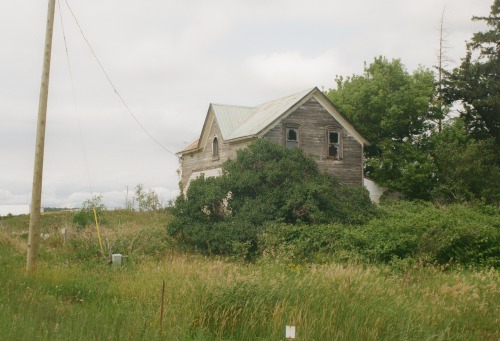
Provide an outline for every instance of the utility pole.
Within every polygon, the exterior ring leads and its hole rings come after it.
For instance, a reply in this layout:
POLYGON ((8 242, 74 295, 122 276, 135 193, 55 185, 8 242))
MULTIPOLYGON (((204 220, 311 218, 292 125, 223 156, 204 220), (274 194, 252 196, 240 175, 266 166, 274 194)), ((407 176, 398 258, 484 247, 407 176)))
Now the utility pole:
POLYGON ((41 201, 44 151, 46 120, 48 97, 49 82, 52 42, 55 7, 55 0, 49 0, 46 29, 45 47, 42 76, 39 103, 37 131, 35 152, 34 173, 33 177, 32 198, 30 210, 29 236, 27 254, 27 266, 26 270, 28 274, 35 270, 40 238, 40 233, 41 201))

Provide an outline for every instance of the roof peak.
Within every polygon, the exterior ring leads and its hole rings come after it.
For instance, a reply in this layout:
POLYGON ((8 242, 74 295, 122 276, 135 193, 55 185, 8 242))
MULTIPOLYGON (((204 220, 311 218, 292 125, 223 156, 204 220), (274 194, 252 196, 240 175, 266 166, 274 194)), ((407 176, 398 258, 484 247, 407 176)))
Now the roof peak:
POLYGON ((228 107, 242 108, 249 109, 256 109, 270 103, 282 100, 300 95, 304 96, 316 89, 319 89, 316 87, 312 87, 292 94, 269 100, 253 106, 245 105, 230 104, 216 103, 211 103, 209 104, 213 106, 228 107))

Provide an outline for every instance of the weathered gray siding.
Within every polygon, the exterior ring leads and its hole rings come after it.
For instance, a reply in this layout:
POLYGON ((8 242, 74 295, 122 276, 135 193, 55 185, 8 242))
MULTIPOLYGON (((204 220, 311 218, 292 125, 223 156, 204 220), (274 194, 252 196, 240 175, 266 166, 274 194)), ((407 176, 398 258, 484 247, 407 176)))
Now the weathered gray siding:
POLYGON ((215 117, 205 144, 200 151, 186 154, 181 157, 181 176, 182 188, 185 188, 192 173, 211 169, 220 168, 223 162, 230 158, 232 159, 236 158, 236 150, 246 147, 250 142, 250 141, 240 143, 235 145, 233 144, 229 144, 223 141, 219 126, 215 117), (212 143, 215 136, 218 138, 219 152, 219 157, 215 159, 212 155, 212 143))
POLYGON ((347 132, 328 112, 325 108, 313 98, 290 114, 265 134, 264 137, 285 146, 285 127, 298 127, 299 135, 299 147, 315 158, 320 168, 338 177, 342 183, 361 185, 363 184, 363 177, 362 156, 363 152, 362 145, 347 132), (340 145, 342 160, 335 160, 327 158, 328 152, 328 130, 337 130, 340 134, 340 145))
MULTIPOLYGON (((299 147, 315 158, 321 170, 327 171, 338 177, 342 183, 363 185, 363 169, 362 165, 363 155, 362 145, 342 127, 340 123, 319 103, 312 97, 305 103, 265 133, 262 137, 285 146, 285 130, 287 126, 299 128, 299 147), (337 130, 340 134, 341 160, 328 159, 328 130, 337 130)), ((215 117, 205 144, 200 151, 184 154, 181 160, 181 178, 183 189, 186 185, 192 173, 211 169, 220 168, 223 162, 230 158, 235 159, 237 150, 246 147, 252 140, 247 140, 243 142, 229 144, 223 140, 218 123, 215 117), (212 142, 215 135, 219 139, 219 158, 212 158, 212 142)))

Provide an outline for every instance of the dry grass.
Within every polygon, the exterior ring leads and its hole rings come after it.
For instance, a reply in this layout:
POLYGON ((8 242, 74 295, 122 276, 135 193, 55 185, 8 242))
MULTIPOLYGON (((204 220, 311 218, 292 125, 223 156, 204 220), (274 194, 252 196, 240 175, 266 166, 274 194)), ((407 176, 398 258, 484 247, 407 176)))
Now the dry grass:
POLYGON ((111 217, 103 227, 103 236, 129 254, 129 261, 123 269, 114 271, 99 254, 94 230, 72 231, 71 238, 74 242, 61 243, 60 236, 52 236, 43 242, 38 273, 30 278, 24 275, 24 251, 22 238, 1 228, 0 233, 0 326, 3 339, 10 340, 283 340, 285 325, 296 325, 299 340, 499 340, 500 275, 497 270, 444 269, 431 267, 413 267, 404 272, 395 272, 387 267, 358 264, 282 265, 278 262, 264 262, 257 264, 236 263, 224 259, 183 253, 169 246, 168 241, 157 241, 164 234, 164 217, 140 215, 135 221, 128 217, 111 217), (165 281, 165 308, 162 329, 159 324, 162 282, 165 281), (161 252, 144 252, 149 244, 155 244, 161 252))

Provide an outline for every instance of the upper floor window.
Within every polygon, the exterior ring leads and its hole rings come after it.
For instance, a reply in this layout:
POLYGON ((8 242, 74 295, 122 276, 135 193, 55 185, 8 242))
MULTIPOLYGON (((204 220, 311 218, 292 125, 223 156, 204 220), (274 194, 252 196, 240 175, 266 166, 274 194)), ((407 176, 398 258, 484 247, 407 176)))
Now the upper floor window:
POLYGON ((298 147, 298 128, 291 128, 287 127, 286 130, 286 147, 290 149, 298 147))
POLYGON ((340 146, 340 135, 338 131, 328 131, 328 157, 336 159, 341 159, 340 146))
POLYGON ((216 137, 214 137, 212 144, 212 156, 215 158, 219 157, 219 151, 218 138, 216 137))

